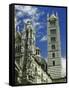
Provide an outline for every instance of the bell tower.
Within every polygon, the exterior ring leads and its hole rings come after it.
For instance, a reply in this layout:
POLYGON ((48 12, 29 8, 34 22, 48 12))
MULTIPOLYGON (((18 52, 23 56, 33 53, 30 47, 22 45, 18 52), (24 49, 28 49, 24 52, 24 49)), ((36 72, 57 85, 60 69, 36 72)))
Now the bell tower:
POLYGON ((47 28, 48 42, 48 59, 47 64, 48 68, 48 72, 52 78, 52 79, 56 79, 61 78, 61 54, 60 41, 60 34, 59 21, 57 13, 56 12, 56 16, 53 12, 50 16, 48 13, 47 18, 47 28))

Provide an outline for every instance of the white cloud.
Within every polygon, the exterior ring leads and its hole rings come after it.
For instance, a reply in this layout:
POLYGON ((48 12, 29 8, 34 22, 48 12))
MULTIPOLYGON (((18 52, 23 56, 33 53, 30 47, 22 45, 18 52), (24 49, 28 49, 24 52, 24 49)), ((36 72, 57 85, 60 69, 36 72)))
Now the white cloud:
POLYGON ((40 29, 44 28, 44 26, 40 24, 41 25, 37 28, 40 29))
POLYGON ((34 27, 39 27, 41 25, 39 24, 41 23, 37 22, 34 21, 33 25, 34 23, 34 27))
POLYGON ((16 22, 16 26, 20 24, 22 22, 20 20, 16 22))
POLYGON ((42 33, 43 32, 37 32, 36 38, 37 36, 37 38, 41 37, 42 33))
POLYGON ((16 10, 20 10, 19 11, 17 14, 17 16, 21 16, 25 14, 27 14, 31 16, 36 14, 37 10, 37 8, 31 6, 27 6, 17 5, 15 7, 16 10))
POLYGON ((41 14, 42 16, 44 12, 41 12, 38 10, 39 9, 33 6, 29 6, 19 5, 15 5, 15 10, 19 10, 18 11, 16 14, 16 16, 20 17, 21 16, 27 15, 31 16, 33 20, 38 21, 38 20, 41 14))
MULTIPOLYGON (((37 13, 38 9, 35 7, 29 6, 17 5, 15 6, 15 10, 18 10, 18 12, 16 12, 16 18, 24 16, 26 16, 26 15, 31 17, 31 21, 33 22, 34 26, 35 27, 40 25, 38 21, 37 23, 36 20, 38 20, 39 16, 39 13, 37 13)), ((25 23, 29 18, 29 17, 25 19, 23 19, 25 23)), ((15 22, 17 23, 19 22, 15 22)), ((16 25, 17 25, 18 24, 16 24, 16 25)))
POLYGON ((23 12, 19 11, 18 13, 17 11, 16 17, 22 17, 23 16, 23 12))
POLYGON ((62 65, 61 71, 61 75, 62 77, 66 76, 66 59, 65 58, 61 58, 61 67, 62 65))
POLYGON ((29 18, 25 19, 22 21, 25 23, 28 23, 26 22, 31 20, 29 18))
POLYGON ((40 41, 46 41, 47 39, 46 35, 45 37, 44 35, 40 41))
POLYGON ((40 25, 40 23, 38 22, 34 23, 37 25, 40 25))
MULTIPOLYGON (((44 13, 45 12, 40 12, 39 9, 33 6, 29 6, 19 5, 15 5, 15 10, 17 10, 19 11, 15 13, 15 16, 17 17, 14 17, 18 19, 20 17, 29 16, 27 18, 23 18, 23 19, 25 23, 28 19, 32 19, 31 20, 35 29, 36 30, 38 30, 44 27, 43 26, 40 22, 39 24, 39 19, 40 15, 43 15, 44 13), (25 22, 25 20, 26 20, 26 21, 25 22)), ((16 21, 16 26, 21 22, 17 21, 16 21)))
POLYGON ((30 6, 23 6, 23 10, 24 12, 28 12, 32 10, 32 7, 30 6))

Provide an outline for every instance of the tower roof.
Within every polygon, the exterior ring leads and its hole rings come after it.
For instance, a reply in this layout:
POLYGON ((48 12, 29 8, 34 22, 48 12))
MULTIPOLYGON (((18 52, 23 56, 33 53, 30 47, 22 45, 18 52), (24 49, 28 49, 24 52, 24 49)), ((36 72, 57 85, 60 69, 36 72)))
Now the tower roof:
POLYGON ((28 19, 27 24, 31 24, 32 23, 30 19, 29 21, 28 19))
POLYGON ((52 13, 49 19, 50 21, 55 20, 56 20, 56 15, 53 13, 52 13))
POLYGON ((36 50, 40 50, 37 46, 36 49, 36 50))
POLYGON ((56 18, 55 14, 54 13, 49 17, 52 18, 56 18))
POLYGON ((30 19, 26 19, 28 20, 25 20, 25 24, 32 24, 32 21, 30 19))

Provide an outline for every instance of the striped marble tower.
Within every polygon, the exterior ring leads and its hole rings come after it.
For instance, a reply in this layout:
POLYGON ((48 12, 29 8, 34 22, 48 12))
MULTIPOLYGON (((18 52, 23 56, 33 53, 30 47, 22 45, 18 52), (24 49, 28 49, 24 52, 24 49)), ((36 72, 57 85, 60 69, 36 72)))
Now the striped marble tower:
POLYGON ((60 41, 60 32, 59 25, 59 21, 57 13, 56 12, 56 16, 53 12, 50 16, 48 13, 47 18, 47 28, 48 42, 48 63, 47 61, 48 68, 48 72, 52 78, 52 79, 56 79, 61 78, 61 54, 60 41))

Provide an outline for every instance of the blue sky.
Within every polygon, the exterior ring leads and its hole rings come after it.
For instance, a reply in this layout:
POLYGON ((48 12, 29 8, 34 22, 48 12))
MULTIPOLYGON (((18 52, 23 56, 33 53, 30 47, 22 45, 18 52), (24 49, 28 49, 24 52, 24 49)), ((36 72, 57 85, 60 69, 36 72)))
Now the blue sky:
POLYGON ((52 12, 54 12, 54 15, 57 11, 59 18, 60 32, 61 47, 61 56, 65 58, 66 56, 66 8, 62 8, 52 7, 45 7, 37 6, 39 7, 35 6, 28 6, 20 5, 16 5, 15 8, 15 16, 16 30, 22 31, 24 27, 24 24, 27 19, 31 19, 33 22, 34 27, 35 25, 36 39, 36 46, 40 48, 41 53, 42 57, 47 58, 47 14, 48 12, 51 16, 52 12))

